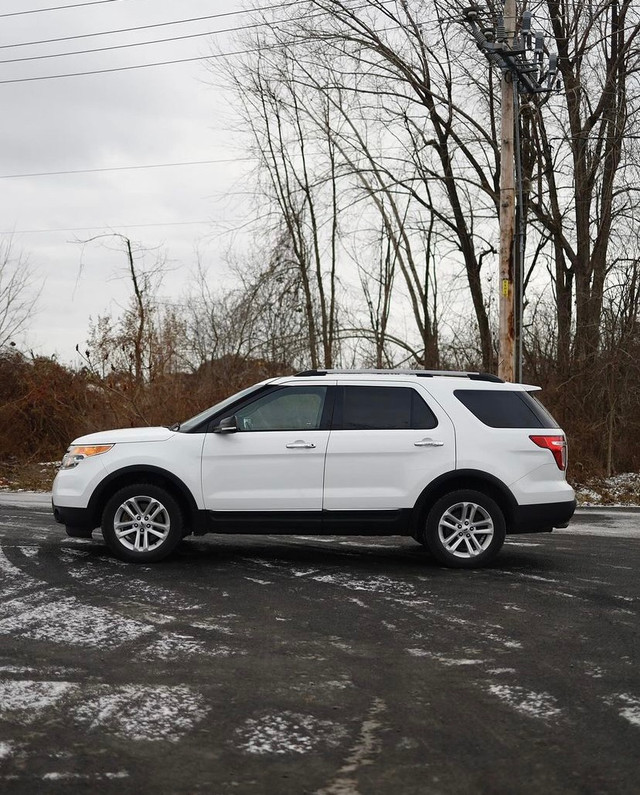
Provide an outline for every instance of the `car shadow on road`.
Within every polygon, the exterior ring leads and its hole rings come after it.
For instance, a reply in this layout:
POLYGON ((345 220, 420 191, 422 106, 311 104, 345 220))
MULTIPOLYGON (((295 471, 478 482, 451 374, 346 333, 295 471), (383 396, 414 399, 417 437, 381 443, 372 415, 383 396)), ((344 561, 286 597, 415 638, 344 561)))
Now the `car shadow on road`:
POLYGON ((486 567, 470 570, 447 568, 434 559, 426 548, 408 537, 326 537, 262 535, 209 535, 201 537, 187 537, 170 557, 157 563, 140 565, 121 561, 114 557, 105 545, 99 532, 95 531, 93 540, 64 539, 60 547, 68 552, 78 554, 95 565, 117 566, 122 571, 129 569, 133 572, 169 570, 173 573, 205 574, 207 569, 258 563, 266 568, 283 566, 312 568, 334 572, 340 570, 364 574, 423 574, 428 572, 433 576, 479 576, 484 572, 515 571, 546 575, 552 570, 558 570, 559 561, 554 557, 553 548, 546 544, 536 544, 531 547, 512 546, 507 543, 494 561, 486 567))

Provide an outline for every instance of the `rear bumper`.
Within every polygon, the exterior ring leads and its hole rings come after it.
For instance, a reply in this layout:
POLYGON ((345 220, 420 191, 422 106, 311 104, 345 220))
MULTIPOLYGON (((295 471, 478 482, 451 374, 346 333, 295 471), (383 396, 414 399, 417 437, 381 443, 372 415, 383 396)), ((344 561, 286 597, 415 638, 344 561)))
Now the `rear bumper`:
POLYGON ((574 513, 576 508, 576 499, 555 503, 547 503, 516 506, 513 512, 512 521, 507 530, 508 534, 543 532, 548 532, 555 528, 566 527, 574 513))

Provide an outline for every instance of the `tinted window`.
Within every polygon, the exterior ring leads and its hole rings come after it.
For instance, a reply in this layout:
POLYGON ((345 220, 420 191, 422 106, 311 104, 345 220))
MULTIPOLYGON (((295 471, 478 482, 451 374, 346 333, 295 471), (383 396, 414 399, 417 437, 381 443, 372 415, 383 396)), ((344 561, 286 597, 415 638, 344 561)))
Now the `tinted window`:
POLYGON ((521 391, 477 390, 455 390, 454 394, 478 419, 486 425, 497 428, 558 428, 557 424, 537 400, 527 393, 521 391))
POLYGON ((286 387, 270 392, 236 411, 237 424, 240 431, 308 430, 320 429, 327 387, 286 387))
POLYGON ((342 388, 341 410, 338 411, 337 421, 334 427, 345 430, 364 430, 425 429, 437 427, 437 419, 415 389, 399 387, 375 387, 355 386, 342 388))

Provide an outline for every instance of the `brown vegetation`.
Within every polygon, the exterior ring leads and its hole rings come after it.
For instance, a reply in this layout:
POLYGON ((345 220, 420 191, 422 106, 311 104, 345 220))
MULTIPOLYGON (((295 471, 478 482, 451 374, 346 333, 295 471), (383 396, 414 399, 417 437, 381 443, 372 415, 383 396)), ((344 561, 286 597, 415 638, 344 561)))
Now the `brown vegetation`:
MULTIPOLYGON (((311 0, 271 10, 259 7, 236 58, 217 62, 236 93, 246 147, 255 158, 256 228, 253 254, 236 256, 234 288, 216 291, 202 267, 178 303, 160 300, 163 263, 146 264, 147 253, 117 232, 108 237, 124 255, 132 299, 120 317, 99 317, 91 329, 81 368, 72 369, 51 359, 25 356, 0 347, 0 462, 58 459, 73 436, 106 427, 171 423, 187 417, 251 382, 313 366, 395 366, 494 371, 497 360, 495 318, 500 166, 498 78, 471 45, 459 19, 466 2, 368 0, 356 5, 338 0, 311 0)), ((563 4, 552 0, 536 5, 538 23, 559 55, 559 90, 526 98, 519 121, 523 147, 523 210, 527 223, 524 287, 523 381, 544 387, 543 401, 570 435, 571 476, 583 483, 593 476, 640 469, 640 260, 637 189, 640 158, 640 12, 631 0, 563 4)), ((482 7, 494 15, 502 6, 489 0, 482 7)), ((13 292, 8 307, 21 307, 13 292)))

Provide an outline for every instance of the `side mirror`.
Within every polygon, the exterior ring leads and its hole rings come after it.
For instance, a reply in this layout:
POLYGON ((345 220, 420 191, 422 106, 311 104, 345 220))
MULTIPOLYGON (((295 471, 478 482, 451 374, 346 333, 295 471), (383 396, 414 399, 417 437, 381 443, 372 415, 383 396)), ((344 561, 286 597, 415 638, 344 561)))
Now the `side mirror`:
POLYGON ((219 424, 213 427, 213 433, 234 433, 238 431, 237 422, 235 415, 232 415, 221 420, 219 424))

